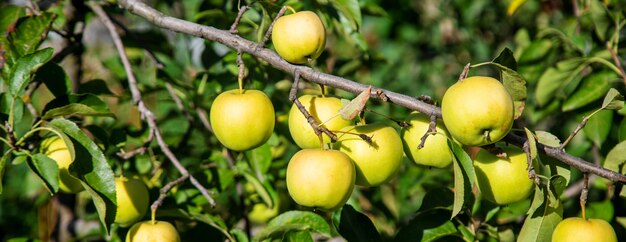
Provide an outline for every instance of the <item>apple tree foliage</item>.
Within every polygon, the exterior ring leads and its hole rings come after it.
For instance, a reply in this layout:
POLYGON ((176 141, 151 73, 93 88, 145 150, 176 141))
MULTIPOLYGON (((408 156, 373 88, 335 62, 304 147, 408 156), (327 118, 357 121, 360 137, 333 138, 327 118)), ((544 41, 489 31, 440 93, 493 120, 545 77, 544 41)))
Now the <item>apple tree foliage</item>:
MULTIPOLYGON (((227 46, 162 28, 110 1, 33 1, 0 2, 0 174, 0 233, 5 241, 122 241, 128 230, 114 224, 116 205, 114 177, 122 174, 140 178, 149 186, 151 202, 157 200, 160 189, 182 175, 167 157, 132 98, 127 75, 109 33, 89 5, 100 4, 118 28, 145 106, 152 111, 164 143, 215 201, 208 201, 188 179, 169 190, 156 211, 156 218, 174 223, 184 241, 311 241, 315 240, 382 241, 549 241, 555 225, 565 217, 581 216, 579 197, 584 183, 582 172, 536 150, 539 144, 556 147, 567 141, 564 151, 610 170, 626 175, 626 114, 622 94, 626 93, 625 44, 626 6, 620 0, 512 1, 467 0, 387 1, 380 0, 242 1, 225 0, 149 1, 149 5, 168 16, 226 30, 235 22, 240 6, 250 6, 237 26, 238 36, 260 43, 282 5, 316 12, 325 24, 328 37, 325 51, 311 66, 316 70, 382 89, 414 96, 428 95, 437 104, 447 88, 455 82, 467 63, 472 64, 468 75, 490 75, 502 80, 516 101, 517 117, 513 132, 529 138, 528 151, 539 181, 529 199, 501 207, 482 199, 476 188, 472 161, 463 148, 450 141, 455 160, 451 166, 442 169, 417 166, 405 157, 397 174, 386 184, 370 188, 356 187, 346 205, 331 214, 297 206, 287 195, 285 180, 286 163, 298 149, 289 135, 286 118, 292 104, 288 97, 293 77, 246 53, 241 56, 245 69, 245 88, 262 90, 271 98, 276 112, 276 128, 266 144, 246 152, 229 152, 217 140, 206 122, 212 101, 222 91, 236 88, 239 71, 237 51, 227 46), (56 134, 65 140, 75 161, 69 172, 79 178, 85 191, 75 194, 59 193, 58 166, 38 150, 42 138, 56 134), (584 119, 586 125, 572 139, 568 138, 584 119)), ((626 236, 626 191, 622 184, 593 174, 589 176, 586 217, 607 220, 622 239, 626 236)), ((402 121, 412 111, 391 103, 369 100, 366 108, 402 121)), ((356 94, 327 86, 327 94, 351 100, 356 94)), ((299 94, 319 94, 319 85, 305 81, 299 94)), ((367 122, 388 122, 386 118, 365 111, 367 122)))

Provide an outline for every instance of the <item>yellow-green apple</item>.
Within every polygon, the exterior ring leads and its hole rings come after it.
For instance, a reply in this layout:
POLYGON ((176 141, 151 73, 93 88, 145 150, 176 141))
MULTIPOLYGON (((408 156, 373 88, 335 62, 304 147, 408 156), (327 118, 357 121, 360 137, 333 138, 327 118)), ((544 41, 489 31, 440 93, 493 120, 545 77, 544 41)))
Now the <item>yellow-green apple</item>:
MULTIPOLYGON (((345 120, 337 113, 342 106, 340 99, 333 97, 324 97, 312 95, 304 95, 298 98, 298 100, 319 124, 323 124, 322 126, 332 131, 334 130, 338 130, 351 124, 351 120, 345 120)), ((293 139, 298 146, 303 149, 314 148, 320 148, 320 141, 318 137, 311 126, 294 103, 290 109, 288 123, 290 133, 293 139)), ((330 142, 330 138, 326 134, 322 134, 324 144, 330 142)))
POLYGON ((355 175, 355 168, 353 163, 345 153, 335 150, 309 149, 304 149, 297 152, 289 161, 286 174, 286 179, 288 191, 293 200, 300 205, 315 208, 324 211, 333 211, 343 206, 350 196, 354 187, 355 175))
POLYGON ((128 232, 126 238, 125 242, 180 242, 180 237, 177 230, 173 225, 168 222, 164 221, 143 221, 133 225, 128 232))
POLYGON ((398 133, 393 127, 379 123, 353 126, 348 126, 342 129, 338 136, 338 140, 335 144, 335 148, 347 154, 355 164, 357 176, 356 177, 356 184, 363 186, 377 186, 390 180, 401 165, 403 154, 402 142, 398 133), (371 144, 353 133, 366 135, 371 137, 371 144))
POLYGON ((41 146, 41 150, 43 154, 44 154, 53 160, 55 160, 58 166, 59 174, 59 187, 60 191, 67 193, 76 193, 82 191, 84 189, 79 179, 70 174, 69 169, 70 166, 73 162, 71 155, 66 144, 63 139, 57 136, 53 136, 42 141, 41 146))
POLYGON ((410 126, 402 129, 401 134, 405 155, 417 164, 441 168, 446 167, 452 163, 453 159, 453 155, 447 142, 449 134, 447 130, 441 121, 437 119, 436 126, 436 134, 432 135, 432 134, 427 137, 423 147, 419 150, 418 147, 424 134, 428 131, 430 124, 430 116, 417 112, 412 112, 407 118, 406 122, 409 122, 410 126))
POLYGON ((219 94, 213 102, 210 111, 210 121, 214 132, 218 140, 226 147, 232 150, 239 151, 243 151, 255 148, 261 145, 267 141, 273 132, 275 121, 275 115, 273 106, 271 101, 264 92, 257 90, 244 90, 234 89, 219 94))
POLYGON ((552 242, 618 242, 615 231, 609 223, 600 219, 586 219, 575 217, 571 217, 563 220, 557 225, 552 235, 552 242))
POLYGON ((310 11, 301 11, 288 15, 284 15, 276 20, 272 32, 272 42, 277 53, 284 59, 289 62, 299 64, 307 63, 309 59, 316 59, 323 51, 325 47, 326 37, 326 33, 324 25, 318 15, 310 11))
POLYGON ((498 205, 504 205, 520 201, 525 199, 531 194, 533 187, 533 181, 528 178, 526 154, 519 148, 514 146, 499 147, 503 152, 499 157, 483 149, 479 151, 474 160, 474 164, 478 187, 484 198, 498 205), (507 154, 505 158, 503 154, 507 154))
POLYGON ((446 127, 454 139, 465 145, 472 146, 481 146, 494 143, 500 140, 507 135, 512 126, 514 118, 514 104, 510 95, 501 82, 491 77, 479 76, 474 76, 459 81, 450 87, 444 94, 441 105, 443 121, 446 127))
POLYGON ((115 180, 117 203, 117 210, 115 220, 121 227, 129 227, 143 217, 149 206, 149 195, 147 187, 141 180, 133 178, 128 178, 123 176, 121 177, 116 177, 115 180))

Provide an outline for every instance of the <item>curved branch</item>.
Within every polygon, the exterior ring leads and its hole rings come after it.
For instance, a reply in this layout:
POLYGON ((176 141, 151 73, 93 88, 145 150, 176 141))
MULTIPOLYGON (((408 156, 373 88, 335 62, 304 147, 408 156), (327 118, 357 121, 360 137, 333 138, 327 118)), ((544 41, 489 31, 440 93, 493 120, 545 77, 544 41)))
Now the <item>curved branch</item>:
MULTIPOLYGON (((262 60, 275 68, 291 74, 298 72, 301 77, 313 82, 333 87, 357 94, 367 89, 368 85, 359 83, 340 77, 318 71, 306 66, 294 65, 287 62, 271 50, 263 47, 256 43, 232 34, 228 31, 202 25, 165 15, 139 0, 120 0, 119 4, 130 12, 137 15, 162 28, 203 38, 210 41, 214 41, 241 52, 245 52, 262 60)), ((585 172, 589 172, 617 182, 626 183, 626 176, 606 169, 569 154, 560 149, 539 145, 538 148, 547 155, 585 172)), ((410 109, 418 111, 430 116, 441 118, 441 108, 421 101, 416 98, 383 89, 375 88, 372 92, 372 96, 410 109)), ((504 137, 506 141, 522 147, 527 138, 511 133, 504 137)))

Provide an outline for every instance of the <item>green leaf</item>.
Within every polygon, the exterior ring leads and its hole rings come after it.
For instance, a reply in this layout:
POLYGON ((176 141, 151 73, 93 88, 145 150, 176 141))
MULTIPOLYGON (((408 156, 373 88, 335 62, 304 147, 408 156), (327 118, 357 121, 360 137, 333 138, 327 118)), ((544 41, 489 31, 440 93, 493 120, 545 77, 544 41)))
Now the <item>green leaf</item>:
POLYGON ((525 106, 525 100, 527 99, 526 80, 516 71, 517 67, 517 64, 513 56, 513 52, 506 47, 500 54, 497 58, 493 60, 491 64, 492 64, 499 68, 503 84, 508 92, 511 96, 514 102, 515 108, 515 114, 514 116, 516 120, 522 113, 525 106))
POLYGON ((46 38, 48 31, 56 15, 48 12, 44 12, 40 15, 33 15, 22 18, 17 25, 15 31, 11 33, 8 38, 12 45, 12 47, 21 56, 27 55, 33 53, 38 48, 40 43, 46 38))
POLYGON ((358 32, 360 30, 362 23, 361 9, 358 0, 330 0, 331 4, 340 12, 352 23, 351 26, 353 30, 358 32))
POLYGON ((101 79, 95 79, 82 83, 81 84, 77 92, 82 94, 85 93, 89 93, 97 95, 114 95, 110 90, 105 81, 101 79))
POLYGON ((292 230, 285 233, 284 238, 280 241, 289 242, 314 242, 314 241, 309 231, 292 230))
POLYGON ((517 63, 514 57, 513 52, 508 48, 504 48, 497 57, 492 60, 492 63, 503 69, 508 69, 513 71, 517 70, 517 63))
POLYGON ((472 196, 471 190, 475 183, 475 173, 472 161, 467 153, 455 142, 448 140, 448 144, 452 149, 454 155, 453 159, 454 177, 454 202, 452 212, 452 218, 456 216, 460 212, 464 205, 468 203, 472 196))
POLYGON ((615 88, 611 88, 607 93, 603 101, 602 108, 603 109, 615 110, 619 110, 623 108, 624 106, 624 96, 619 93, 615 88))
POLYGON ((24 8, 19 7, 14 5, 3 5, 0 9, 0 32, 1 30, 0 38, 4 38, 7 33, 9 32, 9 28, 10 26, 15 24, 19 17, 23 15, 24 13, 24 8))
POLYGON ((518 62, 521 64, 529 64, 538 62, 542 61, 549 52, 552 49, 553 45, 552 41, 545 39, 539 39, 535 40, 523 50, 522 54, 519 57, 518 62))
POLYGON ((52 48, 45 48, 34 53, 22 56, 17 61, 11 72, 11 76, 9 82, 9 89, 11 94, 15 97, 19 96, 23 92, 30 81, 31 73, 35 71, 40 67, 51 59, 54 51, 52 48))
POLYGON ((536 131, 535 134, 539 143, 550 147, 560 147, 561 143, 558 137, 548 132, 544 131, 536 131))
POLYGON ((68 149, 73 158, 73 161, 69 168, 70 173, 74 176, 78 178, 83 182, 83 186, 91 196, 99 216, 101 222, 105 227, 106 232, 110 231, 110 227, 114 221, 116 212, 116 194, 114 178, 114 174, 102 152, 97 145, 84 134, 74 122, 62 118, 58 118, 49 122, 48 126, 67 136, 62 138, 66 141, 72 141, 68 145, 68 149))
POLYGON ((272 161, 271 146, 266 142, 261 146, 257 148, 247 151, 244 153, 255 175, 260 181, 264 181, 265 174, 267 173, 270 167, 272 161))
POLYGON ((79 95, 72 95, 59 97, 47 104, 43 111, 42 119, 46 120, 62 116, 108 116, 112 117, 114 116, 109 109, 106 103, 96 96, 92 94, 81 94, 79 95))
POLYGON ((603 166, 605 168, 616 172, 621 173, 620 168, 626 161, 626 156, 623 154, 626 154, 626 141, 622 141, 612 148, 606 156, 603 166))
POLYGON ((564 188, 565 179, 560 176, 555 176, 550 181, 548 185, 535 186, 535 194, 532 203, 517 240, 521 242, 551 241, 552 232, 558 223, 562 220, 563 215, 563 207, 558 199, 564 188))
POLYGON ((50 158, 43 154, 36 154, 31 157, 31 159, 27 159, 27 163, 31 169, 42 181, 51 194, 55 194, 58 190, 59 186, 59 175, 58 166, 56 162, 50 158))
POLYGON ((9 158, 11 157, 11 152, 7 152, 1 157, 0 158, 0 194, 2 194, 3 190, 3 183, 2 183, 4 175, 5 167, 9 158))
MULTIPOLYGON (((188 214, 185 210, 179 209, 172 212, 183 215, 193 219, 211 226, 215 228, 227 237, 229 241, 236 241, 230 233, 228 233, 228 228, 222 218, 205 213, 201 213, 192 211, 188 214)), ((160 211, 164 209, 159 209, 160 211)))
POLYGON ((251 184, 252 184, 255 189, 266 205, 271 209, 274 205, 272 198, 270 194, 266 189, 264 185, 253 175, 246 171, 244 173, 243 171, 244 178, 251 184))
POLYGON ((602 72, 596 73, 590 75, 586 77, 578 87, 576 91, 566 100, 562 107, 562 111, 570 111, 579 108, 592 102, 600 98, 606 94, 610 87, 610 81, 614 80, 617 76, 614 72, 606 71, 602 72))
POLYGON ((35 80, 44 83, 56 98, 64 96, 69 95, 71 91, 71 81, 67 75, 63 68, 56 64, 57 63, 48 62, 38 69, 35 76, 35 80))
POLYGON ((611 223, 615 215, 615 208, 613 204, 610 199, 606 199, 601 201, 593 201, 588 203, 585 210, 587 219, 588 218, 601 219, 611 223))
POLYGON ((602 147, 603 142, 604 143, 610 132, 612 119, 613 119, 613 110, 603 110, 596 113, 596 114, 589 118, 583 130, 584 134, 588 138, 598 147, 602 147))
POLYGON ((591 16, 592 22, 595 27, 594 29, 598 37, 604 42, 607 38, 607 31, 613 24, 610 18, 607 14, 607 10, 604 4, 599 1, 591 1, 588 3, 589 11, 591 16))
POLYGON ((409 242, 420 241, 424 242, 429 241, 436 241, 447 236, 459 234, 459 232, 452 221, 448 220, 451 216, 451 211, 446 209, 433 209, 418 213, 414 218, 412 218, 406 226, 400 229, 400 230, 394 239, 395 242, 409 242))
POLYGON ((535 160, 538 154, 536 140, 534 135, 527 127, 524 128, 527 139, 529 143, 529 147, 531 159, 535 160))
POLYGON ((235 240, 232 241, 243 242, 248 242, 249 240, 248 235, 243 231, 240 229, 236 228, 231 230, 230 229, 230 234, 232 234, 235 240))
POLYGON ((378 241, 382 241, 381 237, 376 228, 370 219, 365 215, 357 211, 350 205, 346 203, 343 207, 341 211, 340 222, 338 225, 338 232, 348 241, 370 241, 374 242, 378 241))
POLYGON ((271 220, 266 227, 255 236, 252 241, 262 241, 273 238, 280 238, 287 232, 296 230, 305 231, 314 231, 326 237, 330 237, 331 231, 329 224, 325 221, 323 217, 312 212, 304 211, 289 211, 284 213, 283 213, 271 220))

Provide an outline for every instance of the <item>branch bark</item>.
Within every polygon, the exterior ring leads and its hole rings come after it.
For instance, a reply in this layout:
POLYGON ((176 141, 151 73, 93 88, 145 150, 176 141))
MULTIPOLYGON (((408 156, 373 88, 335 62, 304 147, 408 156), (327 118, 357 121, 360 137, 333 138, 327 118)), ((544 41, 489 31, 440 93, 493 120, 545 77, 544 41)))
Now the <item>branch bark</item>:
MULTIPOLYGON (((264 61, 273 67, 290 74, 299 73, 301 77, 312 82, 333 87, 357 94, 367 89, 369 86, 340 77, 320 72, 306 66, 289 64, 273 51, 263 47, 257 43, 232 34, 228 31, 202 25, 165 15, 139 0, 120 0, 119 4, 130 12, 144 18, 156 26, 166 29, 202 38, 210 41, 214 41, 222 44, 237 51, 244 52, 264 61)), ((626 176, 606 169, 569 154, 558 148, 538 145, 538 149, 547 155, 563 162, 584 172, 592 173, 610 180, 626 184, 626 176)), ((441 109, 436 106, 423 102, 413 97, 379 88, 373 88, 371 93, 373 97, 399 105, 409 109, 418 111, 427 115, 441 118, 441 109), (378 95, 382 91, 385 95, 378 95)), ((505 137, 504 141, 522 147, 527 138, 511 133, 505 137)))

